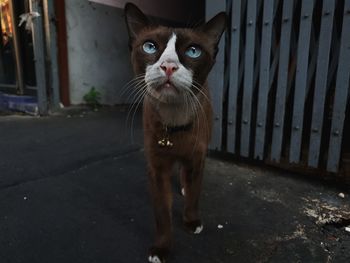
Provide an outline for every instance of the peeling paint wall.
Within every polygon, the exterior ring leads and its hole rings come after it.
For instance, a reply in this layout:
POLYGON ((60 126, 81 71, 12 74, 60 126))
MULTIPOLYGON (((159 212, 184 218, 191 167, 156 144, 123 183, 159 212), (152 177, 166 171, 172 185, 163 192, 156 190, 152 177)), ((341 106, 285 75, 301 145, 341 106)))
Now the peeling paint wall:
POLYGON ((122 9, 115 8, 89 2, 85 0, 66 1, 67 34, 70 88, 71 104, 78 104, 83 103, 83 96, 93 87, 100 91, 102 96, 102 103, 111 105, 125 103, 125 96, 121 98, 121 90, 126 83, 132 78, 132 73, 127 43, 128 39, 122 9))

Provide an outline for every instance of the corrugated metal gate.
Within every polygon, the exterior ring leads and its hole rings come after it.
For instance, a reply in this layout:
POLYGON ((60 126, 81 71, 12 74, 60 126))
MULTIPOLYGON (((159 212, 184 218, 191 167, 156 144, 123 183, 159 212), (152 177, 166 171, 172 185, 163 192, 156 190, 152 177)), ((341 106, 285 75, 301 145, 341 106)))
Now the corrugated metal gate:
POLYGON ((326 0, 320 1, 284 0, 237 0, 219 1, 207 0, 206 9, 207 18, 224 9, 230 14, 229 29, 221 43, 216 65, 209 79, 214 105, 214 131, 211 149, 228 152, 244 157, 276 162, 286 161, 305 167, 316 167, 332 172, 338 172, 341 155, 350 151, 349 134, 349 120, 350 32, 350 0, 326 0))

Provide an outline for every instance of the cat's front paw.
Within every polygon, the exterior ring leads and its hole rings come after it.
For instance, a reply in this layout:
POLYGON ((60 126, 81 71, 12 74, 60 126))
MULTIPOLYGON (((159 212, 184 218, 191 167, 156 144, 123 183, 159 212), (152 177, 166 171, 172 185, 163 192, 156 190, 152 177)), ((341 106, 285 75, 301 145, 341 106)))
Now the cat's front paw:
POLYGON ((202 223, 201 220, 194 220, 196 221, 185 222, 184 224, 186 228, 190 233, 195 234, 199 234, 203 231, 203 227, 204 228, 202 223))
POLYGON ((148 262, 153 263, 165 263, 165 259, 169 252, 169 250, 164 248, 151 247, 149 251, 148 262))

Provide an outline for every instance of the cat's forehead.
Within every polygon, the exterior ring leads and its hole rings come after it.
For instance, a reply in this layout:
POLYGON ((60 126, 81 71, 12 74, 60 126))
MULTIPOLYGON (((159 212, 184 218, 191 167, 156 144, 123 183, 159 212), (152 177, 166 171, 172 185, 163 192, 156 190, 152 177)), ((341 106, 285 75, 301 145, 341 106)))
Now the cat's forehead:
POLYGON ((181 43, 190 41, 191 42, 202 42, 204 36, 202 32, 199 31, 194 29, 184 28, 173 28, 161 26, 154 28, 148 28, 143 31, 139 36, 139 41, 149 40, 153 40, 159 42, 157 43, 161 43, 166 44, 173 35, 175 34, 177 39, 177 43, 181 43))

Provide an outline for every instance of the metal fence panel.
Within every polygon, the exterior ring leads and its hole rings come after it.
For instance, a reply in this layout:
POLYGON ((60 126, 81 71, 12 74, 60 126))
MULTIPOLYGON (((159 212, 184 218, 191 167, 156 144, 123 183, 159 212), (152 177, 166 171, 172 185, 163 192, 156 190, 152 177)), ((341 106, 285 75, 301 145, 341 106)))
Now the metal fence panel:
POLYGON ((300 28, 298 44, 297 65, 296 80, 295 85, 292 127, 290 149, 290 154, 289 159, 291 163, 298 163, 300 160, 302 138, 304 109, 307 86, 308 61, 309 57, 310 38, 311 34, 312 17, 314 4, 314 0, 308 1, 302 1, 300 28))
MULTIPOLYGON (((222 121, 223 103, 224 81, 224 76, 225 54, 225 33, 220 40, 219 47, 219 51, 216 57, 216 63, 213 68, 208 78, 208 84, 211 91, 212 102, 214 114, 213 127, 212 139, 209 147, 213 150, 221 150, 222 140, 222 121)), ((226 1, 206 1, 206 19, 208 20, 221 11, 226 11, 226 1)))
MULTIPOLYGON (((227 0, 231 21, 227 44, 228 57, 225 74, 228 91, 224 91, 224 68, 220 68, 211 82, 220 88, 213 90, 215 118, 213 148, 218 149, 223 145, 226 151, 238 156, 254 158, 277 164, 304 167, 312 167, 333 172, 339 172, 342 154, 350 156, 350 145, 346 145, 343 132, 350 132, 350 123, 345 123, 349 100, 350 52, 350 0, 324 0, 320 1, 286 0, 227 0), (228 98, 222 98, 223 94, 227 94, 228 98)), ((214 12, 218 11, 217 1, 208 1, 214 12)), ((218 62, 224 65, 222 57, 218 62)))
POLYGON ((266 125, 266 119, 268 99, 268 93, 270 89, 270 70, 271 50, 272 30, 273 22, 274 0, 265 0, 263 10, 263 24, 262 35, 261 48, 260 55, 261 53, 260 68, 260 77, 258 98, 257 115, 256 127, 255 146, 255 150, 254 157, 263 160, 264 156, 265 135, 266 125))
POLYGON ((293 20, 294 0, 284 1, 283 6, 282 22, 281 26, 280 55, 278 74, 277 90, 276 92, 275 109, 273 127, 272 143, 271 150, 271 159, 276 161, 280 161, 282 147, 283 131, 285 115, 287 89, 288 83, 288 77, 289 61, 290 49, 291 33, 293 20))
POLYGON ((350 0, 345 0, 344 14, 340 50, 339 62, 337 74, 336 86, 334 98, 332 119, 332 123, 330 141, 329 146, 328 157, 327 170, 334 172, 338 171, 338 167, 340 156, 342 143, 342 139, 346 108, 348 99, 349 91, 350 63, 350 0))
POLYGON ((240 78, 239 70, 239 66, 240 62, 239 58, 240 50, 240 44, 241 40, 240 36, 241 32, 240 28, 241 26, 241 8, 242 0, 233 0, 231 12, 233 13, 231 24, 231 39, 229 69, 229 78, 230 76, 228 96, 229 97, 228 104, 228 114, 227 137, 227 151, 231 153, 235 153, 236 143, 237 109, 237 95, 239 87, 239 76, 240 78))
POLYGON ((333 20, 335 4, 335 0, 325 0, 323 4, 322 18, 320 36, 317 64, 316 79, 315 83, 314 96, 313 110, 311 130, 309 151, 308 158, 308 165, 312 167, 317 167, 319 162, 320 148, 323 124, 325 99, 327 88, 327 84, 328 70, 331 42, 332 38, 333 20))
POLYGON ((245 55, 244 74, 244 79, 243 102, 242 116, 241 131, 241 147, 240 152, 242 156, 247 157, 249 156, 250 140, 251 121, 252 101, 253 89, 254 69, 255 43, 257 12, 257 0, 249 0, 247 3, 247 12, 246 35, 245 55))

